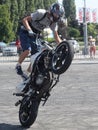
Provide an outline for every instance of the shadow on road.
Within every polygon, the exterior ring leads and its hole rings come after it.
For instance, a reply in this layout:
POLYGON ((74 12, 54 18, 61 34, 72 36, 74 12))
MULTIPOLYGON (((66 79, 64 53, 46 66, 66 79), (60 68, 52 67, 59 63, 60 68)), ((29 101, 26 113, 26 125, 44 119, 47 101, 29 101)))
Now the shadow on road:
POLYGON ((17 125, 15 125, 2 123, 1 125, 0 123, 0 130, 26 130, 28 129, 21 127, 23 126, 17 125))

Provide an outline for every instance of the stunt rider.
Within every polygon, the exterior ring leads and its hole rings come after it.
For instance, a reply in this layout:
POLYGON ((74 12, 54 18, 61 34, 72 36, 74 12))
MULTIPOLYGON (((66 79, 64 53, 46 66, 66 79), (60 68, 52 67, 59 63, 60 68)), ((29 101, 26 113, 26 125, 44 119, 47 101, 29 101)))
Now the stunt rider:
MULTIPOLYGON (((28 55, 31 52, 32 55, 38 52, 38 49, 36 44, 35 43, 35 38, 34 33, 39 33, 44 29, 47 27, 51 27, 49 28, 53 31, 54 37, 55 39, 58 44, 62 41, 59 36, 57 31, 58 27, 57 29, 57 23, 61 18, 62 17, 64 16, 64 9, 59 3, 55 3, 53 4, 52 4, 49 10, 42 9, 38 9, 37 11, 32 13, 28 16, 27 16, 24 18, 23 18, 21 27, 19 33, 21 44, 23 51, 20 56, 18 60, 18 62, 16 66, 16 70, 17 74, 22 76, 25 79, 27 79, 26 75, 23 73, 21 65, 24 60, 28 55)), ((28 71, 30 71, 30 67, 29 65, 28 71)))

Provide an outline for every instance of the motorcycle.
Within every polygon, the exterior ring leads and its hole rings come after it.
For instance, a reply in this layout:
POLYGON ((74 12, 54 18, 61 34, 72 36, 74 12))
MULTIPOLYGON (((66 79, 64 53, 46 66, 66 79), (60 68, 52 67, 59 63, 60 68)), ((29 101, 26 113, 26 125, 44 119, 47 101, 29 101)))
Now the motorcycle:
MULTIPOLYGON (((43 102, 43 105, 46 105, 45 104, 48 99, 50 95, 50 93, 54 86, 59 82, 59 78, 61 74, 62 74, 68 69, 72 62, 74 55, 74 50, 72 44, 67 42, 68 41, 63 41, 55 47, 54 46, 50 46, 52 45, 46 41, 43 41, 40 37, 36 35, 36 44, 46 47, 40 51, 36 57, 35 60, 33 58, 33 62, 31 74, 30 74, 28 79, 24 82, 24 86, 23 90, 19 93, 15 93, 12 95, 20 96, 21 98, 22 99, 18 101, 15 103, 15 107, 16 106, 20 105, 19 110, 19 120, 22 126, 25 127, 30 127, 35 121, 37 117, 38 113, 38 109, 41 102, 43 102)), ((32 55, 31 58, 32 60, 32 55)))

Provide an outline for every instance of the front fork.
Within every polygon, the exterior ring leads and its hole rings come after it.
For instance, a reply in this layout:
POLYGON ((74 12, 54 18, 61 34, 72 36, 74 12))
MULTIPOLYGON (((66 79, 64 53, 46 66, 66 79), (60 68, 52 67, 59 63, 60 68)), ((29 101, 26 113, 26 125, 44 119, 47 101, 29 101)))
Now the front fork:
POLYGON ((55 75, 55 78, 54 75, 52 73, 52 84, 47 93, 46 94, 45 98, 43 98, 45 99, 41 101, 44 101, 42 105, 44 106, 48 99, 50 95, 50 93, 53 88, 59 81, 59 79, 60 75, 55 75), (53 84, 53 82, 54 82, 54 83, 53 84))

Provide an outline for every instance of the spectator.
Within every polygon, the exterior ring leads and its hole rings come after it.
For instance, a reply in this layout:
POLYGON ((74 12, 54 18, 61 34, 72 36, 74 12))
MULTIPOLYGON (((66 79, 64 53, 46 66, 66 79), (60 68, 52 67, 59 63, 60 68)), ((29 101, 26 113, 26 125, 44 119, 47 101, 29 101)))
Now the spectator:
POLYGON ((93 39, 91 35, 89 38, 89 43, 90 47, 89 51, 90 49, 90 58, 95 58, 96 50, 96 43, 95 45, 96 40, 94 38, 93 39))

